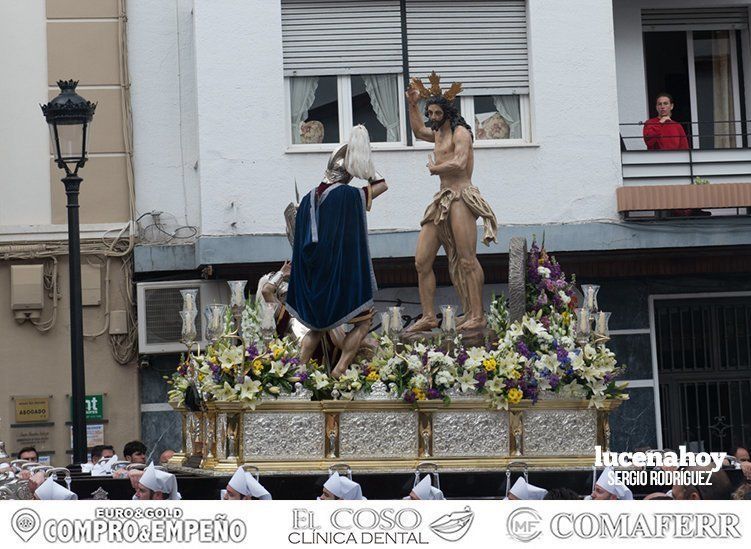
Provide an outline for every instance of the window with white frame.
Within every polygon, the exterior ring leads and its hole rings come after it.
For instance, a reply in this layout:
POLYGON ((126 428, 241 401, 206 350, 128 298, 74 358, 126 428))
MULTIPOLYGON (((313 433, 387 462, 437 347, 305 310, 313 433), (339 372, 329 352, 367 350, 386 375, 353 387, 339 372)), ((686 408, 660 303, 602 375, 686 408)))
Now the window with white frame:
POLYGON ((401 74, 363 74, 339 76, 298 76, 288 78, 290 141, 291 145, 315 145, 340 142, 349 139, 349 130, 354 125, 361 124, 367 127, 372 143, 388 143, 402 145, 405 129, 404 123, 403 90, 401 74))
POLYGON ((485 145, 522 143, 530 140, 529 113, 529 87, 526 18, 526 0, 468 0, 458 3, 453 0, 407 0, 404 21, 398 0, 282 0, 284 68, 288 100, 289 142, 293 148, 309 149, 346 140, 353 124, 363 124, 368 128, 372 142, 383 147, 407 145, 403 52, 409 60, 408 74, 425 79, 433 69, 441 76, 444 89, 454 81, 462 82, 464 90, 456 100, 456 106, 473 130, 477 143, 485 145), (436 33, 436 25, 447 26, 449 32, 436 33), (402 42, 402 23, 406 26, 406 43, 402 42))
POLYGON ((304 76, 289 79, 289 87, 291 126, 291 143, 299 144, 338 143, 340 133, 339 122, 340 118, 339 113, 338 88, 337 76, 304 76))

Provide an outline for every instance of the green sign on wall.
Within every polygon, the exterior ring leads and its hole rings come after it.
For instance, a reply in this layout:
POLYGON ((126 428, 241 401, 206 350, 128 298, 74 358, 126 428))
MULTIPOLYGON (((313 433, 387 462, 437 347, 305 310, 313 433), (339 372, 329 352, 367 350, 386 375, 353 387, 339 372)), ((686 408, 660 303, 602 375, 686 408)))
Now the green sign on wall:
MULTIPOLYGON (((99 394, 95 395, 85 395, 85 416, 86 420, 100 420, 104 419, 103 414, 103 394, 99 394)), ((72 415, 72 400, 71 402, 71 417, 72 415)))

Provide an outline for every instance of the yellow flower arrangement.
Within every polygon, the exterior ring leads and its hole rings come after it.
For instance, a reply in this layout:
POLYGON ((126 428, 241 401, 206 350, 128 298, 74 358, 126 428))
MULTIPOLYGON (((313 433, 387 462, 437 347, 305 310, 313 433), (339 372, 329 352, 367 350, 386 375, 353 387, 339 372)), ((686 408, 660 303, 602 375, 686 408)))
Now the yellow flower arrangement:
POLYGON ((258 358, 257 358, 252 362, 252 366, 254 375, 259 376, 261 375, 263 368, 263 362, 258 358))
POLYGON ((561 313, 562 322, 564 326, 564 327, 568 327, 570 324, 571 320, 571 316, 569 312, 567 311, 563 311, 565 312, 561 313))
POLYGON ((366 380, 372 382, 379 381, 380 377, 377 371, 373 370, 367 375, 366 380))
POLYGON ((523 396, 523 392, 519 389, 514 387, 509 390, 507 395, 507 399, 510 404, 517 404, 522 400, 523 396))
POLYGON ((417 387, 413 387, 412 391, 415 396, 416 400, 426 400, 426 392, 421 389, 417 387))
POLYGON ((521 377, 521 373, 517 370, 510 370, 512 371, 508 372, 508 377, 511 379, 518 379, 521 377))
POLYGON ((483 365, 486 371, 489 372, 495 371, 497 367, 497 363, 495 358, 492 357, 487 359, 483 360, 483 365))
POLYGON ((285 350, 281 347, 276 345, 272 345, 271 348, 274 360, 278 360, 282 355, 284 351, 285 350))

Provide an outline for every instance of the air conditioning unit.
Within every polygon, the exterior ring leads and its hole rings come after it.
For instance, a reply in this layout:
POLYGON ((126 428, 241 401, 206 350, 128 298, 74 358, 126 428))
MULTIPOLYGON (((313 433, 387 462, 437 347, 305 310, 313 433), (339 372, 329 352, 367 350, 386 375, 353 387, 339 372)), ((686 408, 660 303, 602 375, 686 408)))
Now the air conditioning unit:
POLYGON ((196 328, 201 348, 206 346, 203 311, 206 305, 214 303, 229 303, 229 289, 225 281, 188 280, 186 281, 152 282, 137 283, 138 332, 139 340, 139 353, 144 354, 157 354, 186 352, 186 347, 181 341, 182 322, 179 313, 182 309, 183 301, 180 289, 199 289, 197 306, 199 313, 196 318, 196 328))

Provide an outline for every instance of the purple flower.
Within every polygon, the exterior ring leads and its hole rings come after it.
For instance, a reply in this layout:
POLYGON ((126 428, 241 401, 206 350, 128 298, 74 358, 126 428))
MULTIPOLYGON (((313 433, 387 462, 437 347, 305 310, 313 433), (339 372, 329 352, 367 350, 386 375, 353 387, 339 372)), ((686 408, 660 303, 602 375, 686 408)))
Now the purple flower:
POLYGON ((257 357, 259 353, 258 352, 257 346, 254 344, 252 344, 247 347, 246 352, 248 356, 251 361, 257 357))
POLYGON ((298 372, 297 376, 299 377, 301 383, 303 383, 307 381, 309 377, 309 374, 305 371, 300 371, 302 372, 298 372))
POLYGON ((613 374, 609 373, 604 376, 604 382, 606 383, 610 383, 613 379, 615 377, 613 374))
POLYGON ((414 393, 410 390, 406 390, 403 396, 403 399, 408 403, 414 403, 416 398, 414 393))
POLYGON ((468 355, 465 350, 463 347, 457 356, 456 361, 458 365, 463 366, 467 359, 468 359, 468 355))
POLYGON ((428 352, 425 352, 422 357, 422 363, 425 367, 427 365, 428 361, 428 352))
POLYGON ((568 351, 564 348, 562 347, 558 347, 557 352, 557 358, 560 363, 565 364, 569 363, 570 361, 569 355, 568 351))
POLYGON ((483 388, 487 381, 487 375, 485 371, 479 371, 475 376, 475 378, 478 382, 477 389, 479 390, 483 388))
POLYGON ((560 382, 560 379, 558 375, 554 374, 550 375, 548 380, 552 389, 555 390, 558 386, 560 382))
POLYGON ((550 321, 549 317, 545 316, 544 316, 542 317, 541 318, 541 324, 547 329, 551 328, 550 327, 550 321))
POLYGON ((530 358, 531 354, 532 354, 525 343, 526 342, 520 341, 517 344, 517 350, 520 354, 526 358, 530 358))
POLYGON ((432 400, 441 398, 440 392, 437 389, 433 388, 429 388, 427 392, 426 393, 427 399, 432 400))

